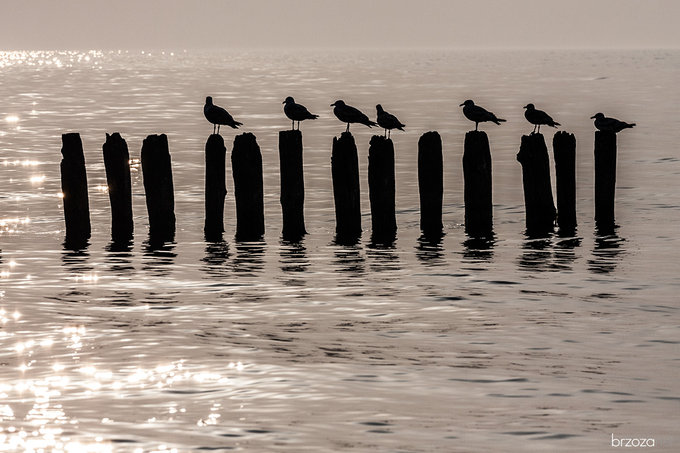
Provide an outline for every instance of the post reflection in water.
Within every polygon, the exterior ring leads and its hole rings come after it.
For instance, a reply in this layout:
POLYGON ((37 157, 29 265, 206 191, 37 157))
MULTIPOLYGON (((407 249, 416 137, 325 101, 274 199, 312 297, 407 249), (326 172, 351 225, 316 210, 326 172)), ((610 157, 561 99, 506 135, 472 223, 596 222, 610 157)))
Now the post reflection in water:
POLYGON ((593 273, 600 274, 605 274, 613 272, 616 268, 624 251, 622 248, 625 239, 618 236, 616 232, 617 227, 614 231, 608 230, 603 234, 599 231, 596 232, 597 235, 595 239, 593 251, 593 257, 588 262, 588 270, 593 273))
POLYGON ((232 262, 232 266, 233 272, 245 276, 253 276, 261 272, 264 267, 264 259, 266 243, 264 241, 252 242, 242 242, 238 241, 235 243, 236 255, 232 262))
POLYGON ((291 242, 282 240, 280 244, 280 258, 281 270, 286 273, 299 273, 308 270, 310 263, 307 256, 307 251, 303 241, 297 242, 291 242))
POLYGON ((202 270, 209 275, 217 277, 224 277, 228 275, 228 270, 226 266, 230 255, 229 252, 229 246, 227 242, 222 240, 223 241, 211 242, 207 242, 205 248, 205 256, 200 260, 203 263, 202 270))
POLYGON ((346 274, 351 277, 358 277, 364 275, 366 271, 365 266, 365 259, 362 253, 362 249, 361 245, 341 246, 336 244, 334 252, 335 258, 332 263, 333 266, 337 268, 337 270, 346 274))
POLYGON ((105 249, 105 260, 110 265, 109 269, 114 275, 121 276, 132 276, 136 270, 132 264, 132 255, 133 241, 121 241, 119 242, 112 242, 107 245, 105 249))
POLYGON ((480 238, 470 237, 463 242, 463 259, 467 261, 476 263, 491 262, 494 256, 494 252, 493 250, 496 243, 495 236, 483 237, 480 238))
POLYGON ((576 259, 577 259, 576 248, 580 247, 582 239, 578 237, 572 237, 568 238, 561 238, 554 246, 554 256, 555 266, 561 269, 567 270, 571 270, 576 259))
POLYGON ((381 279, 389 280, 399 277, 396 275, 391 275, 388 273, 400 271, 402 267, 395 245, 373 245, 373 244, 368 247, 366 254, 370 260, 369 263, 370 270, 374 272, 381 272, 381 279))
POLYGON ((518 263, 520 270, 533 271, 543 271, 554 270, 551 262, 552 260, 552 251, 550 250, 551 242, 550 238, 533 239, 528 236, 522 247, 523 251, 522 255, 518 258, 518 263))
POLYGON ((176 244, 173 242, 155 242, 150 240, 144 243, 144 252, 142 264, 142 271, 150 273, 150 276, 160 277, 169 275, 173 269, 177 255, 174 251, 176 244))
POLYGON ((65 248, 62 254, 62 263, 72 277, 77 277, 92 273, 93 268, 89 263, 89 253, 86 248, 74 250, 65 248))
POLYGON ((422 235, 418 238, 418 242, 415 247, 416 251, 416 256, 425 266, 441 266, 446 265, 446 261, 444 258, 444 253, 443 242, 444 234, 430 235, 422 235))

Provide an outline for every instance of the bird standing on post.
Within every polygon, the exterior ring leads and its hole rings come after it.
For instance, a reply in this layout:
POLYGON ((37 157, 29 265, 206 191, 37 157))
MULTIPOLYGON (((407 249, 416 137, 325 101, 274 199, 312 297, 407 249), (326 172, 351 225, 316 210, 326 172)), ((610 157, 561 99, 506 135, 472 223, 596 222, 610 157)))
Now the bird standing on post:
POLYGON ((220 125, 227 125, 235 129, 242 125, 242 123, 235 121, 233 118, 225 109, 213 104, 212 96, 206 97, 206 102, 204 106, 204 116, 214 126, 213 133, 219 134, 220 125))
POLYGON ((376 105, 377 115, 377 124, 381 127, 385 129, 385 134, 389 139, 389 134, 391 131, 391 129, 395 129, 402 130, 405 125, 400 122, 395 116, 385 111, 380 104, 376 105))
POLYGON ((526 110, 524 114, 526 119, 532 124, 534 125, 534 129, 532 132, 532 134, 537 132, 540 133, 540 125, 547 125, 552 127, 556 127, 560 125, 560 123, 555 122, 548 114, 541 110, 535 109, 535 107, 531 102, 524 107, 526 110))
POLYGON ((350 123, 358 123, 363 124, 369 127, 376 126, 378 124, 372 121, 363 113, 357 109, 344 103, 342 100, 338 100, 330 106, 334 106, 333 112, 339 120, 347 124, 346 132, 349 132, 350 123))
POLYGON ((472 100, 467 100, 459 106, 463 106, 463 112, 466 118, 467 118, 471 121, 475 122, 475 131, 479 130, 478 129, 478 123, 490 121, 498 125, 502 122, 506 121, 505 119, 497 118, 496 115, 479 106, 475 105, 472 100))
POLYGON ((613 131, 615 134, 626 128, 631 128, 635 126, 635 123, 628 123, 618 120, 614 118, 605 117, 603 113, 598 113, 591 117, 591 119, 595 119, 594 124, 597 129, 601 131, 613 131))
POLYGON ((314 119, 318 118, 318 115, 312 114, 303 105, 295 103, 293 97, 288 96, 283 103, 284 104, 284 112, 287 117, 292 120, 292 130, 295 130, 295 121, 299 122, 298 123, 298 131, 300 126, 300 121, 308 119, 314 119))

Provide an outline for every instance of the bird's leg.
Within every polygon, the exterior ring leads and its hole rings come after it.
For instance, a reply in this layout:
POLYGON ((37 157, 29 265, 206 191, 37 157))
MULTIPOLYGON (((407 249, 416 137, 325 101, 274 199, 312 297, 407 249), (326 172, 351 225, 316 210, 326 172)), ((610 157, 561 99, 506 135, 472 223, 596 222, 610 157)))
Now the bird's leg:
POLYGON ((216 124, 213 124, 213 134, 215 134, 216 130, 216 124))
POLYGON ((537 133, 540 133, 540 125, 539 123, 537 133))
POLYGON ((218 135, 220 130, 220 126, 218 123, 217 128, 217 133, 218 135))
POLYGON ((349 132, 350 123, 347 123, 347 127, 346 132, 349 132))
POLYGON ((475 132, 476 131, 478 131, 478 122, 476 122, 475 132))
POLYGON ((298 124, 297 127, 298 125, 297 130, 301 129, 300 128, 300 121, 298 121, 298 124))

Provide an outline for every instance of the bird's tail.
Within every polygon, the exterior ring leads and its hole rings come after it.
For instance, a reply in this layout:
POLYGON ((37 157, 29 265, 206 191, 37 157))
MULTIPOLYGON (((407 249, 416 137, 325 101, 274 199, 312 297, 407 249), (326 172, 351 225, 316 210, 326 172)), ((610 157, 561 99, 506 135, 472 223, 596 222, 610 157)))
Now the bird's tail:
POLYGON ((501 118, 494 118, 496 119, 492 121, 497 125, 500 124, 500 122, 506 122, 506 120, 501 118))
POLYGON ((234 121, 233 125, 231 125, 232 128, 237 129, 238 127, 243 125, 243 123, 236 121, 234 121))
POLYGON ((365 123, 368 127, 377 126, 379 125, 376 122, 372 121, 369 120, 367 123, 365 123))
POLYGON ((557 122, 553 122, 552 127, 562 126, 561 125, 561 124, 557 122))
POLYGON ((311 114, 311 118, 309 119, 316 119, 320 116, 316 114, 315 114, 311 114))
POLYGON ((637 123, 626 123, 625 128, 631 128, 637 125, 635 124, 637 123))

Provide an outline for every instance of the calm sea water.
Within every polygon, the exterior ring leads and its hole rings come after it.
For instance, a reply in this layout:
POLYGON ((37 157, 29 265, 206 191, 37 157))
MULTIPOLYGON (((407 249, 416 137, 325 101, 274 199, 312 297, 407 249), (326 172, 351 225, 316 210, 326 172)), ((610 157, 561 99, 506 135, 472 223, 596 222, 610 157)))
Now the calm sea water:
MULTIPOLYGON (((559 451, 606 451, 613 437, 654 438, 656 452, 680 449, 679 320, 680 206, 677 113, 680 51, 591 52, 172 53, 171 52, 0 52, 0 451, 376 451, 380 452, 559 451), (395 130, 398 238, 393 247, 371 247, 367 183, 367 148, 373 130, 357 125, 351 127, 359 148, 364 235, 359 245, 333 245, 334 219, 330 173, 331 140, 345 130, 328 105, 339 98, 373 116, 378 102, 408 125, 404 134, 395 130), (267 233, 262 243, 236 243, 233 183, 228 168, 225 242, 207 244, 203 239, 203 147, 212 127, 202 118, 204 96, 211 95, 257 136, 263 155, 267 233), (521 107, 532 101, 577 136, 577 237, 530 240, 525 237, 521 168, 515 158, 521 135, 531 132, 521 107), (136 160, 145 135, 165 132, 169 138, 176 192, 177 242, 153 251, 145 245, 148 227, 140 166, 132 162, 136 239, 129 251, 110 251, 110 214, 101 147, 107 132, 121 132, 136 160), (466 241, 463 225, 462 143, 471 126, 458 105, 469 97, 509 121, 501 126, 485 125, 493 155, 495 242, 480 247, 466 241), (321 117, 302 124, 305 152, 306 218, 309 234, 299 245, 281 242, 277 132, 290 126, 280 104, 289 94, 321 117), (61 133, 80 132, 85 146, 93 227, 90 245, 81 251, 65 250, 59 175, 61 133), (616 235, 597 237, 593 220, 593 113, 601 112, 638 125, 619 134, 616 235), (420 242, 416 158, 418 137, 430 129, 442 134, 445 156, 444 239, 439 243, 420 242)), ((229 153, 236 132, 222 129, 229 153)))

